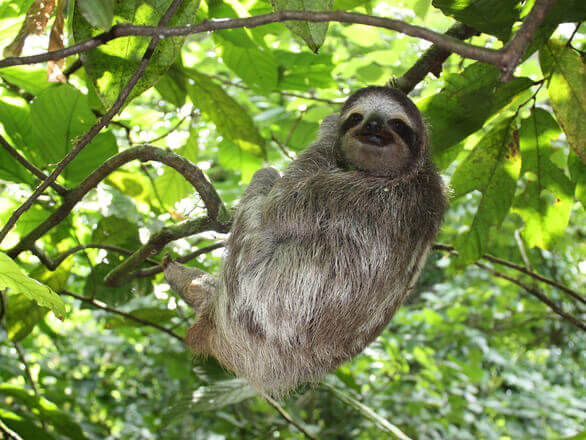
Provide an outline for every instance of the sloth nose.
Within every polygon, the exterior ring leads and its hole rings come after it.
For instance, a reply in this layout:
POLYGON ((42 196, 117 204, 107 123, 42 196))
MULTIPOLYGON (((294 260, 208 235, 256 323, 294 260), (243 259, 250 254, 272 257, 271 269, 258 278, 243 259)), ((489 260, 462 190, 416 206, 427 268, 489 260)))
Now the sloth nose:
POLYGON ((374 117, 369 118, 365 124, 364 129, 371 132, 381 132, 384 126, 384 122, 381 117, 376 116, 372 116, 374 117))

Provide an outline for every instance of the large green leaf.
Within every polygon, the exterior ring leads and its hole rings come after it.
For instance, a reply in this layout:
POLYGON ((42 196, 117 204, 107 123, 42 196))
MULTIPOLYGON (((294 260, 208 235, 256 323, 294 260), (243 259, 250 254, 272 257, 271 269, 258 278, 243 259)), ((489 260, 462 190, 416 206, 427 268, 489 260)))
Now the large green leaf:
POLYGON ((480 31, 496 36, 503 41, 507 41, 510 37, 513 23, 517 20, 519 15, 519 0, 433 0, 432 5, 440 10, 445 14, 452 17, 465 24, 480 31))
MULTIPOLYGON (((46 90, 31 104, 32 135, 41 161, 37 164, 41 167, 58 163, 72 148, 72 143, 76 137, 83 135, 95 124, 96 118, 90 109, 86 96, 71 86, 63 85, 46 90)), ((117 152, 116 142, 112 132, 106 131, 98 135, 65 169, 62 174, 68 180, 76 184, 83 180, 87 175, 108 158, 117 152)))
POLYGON ((78 0, 77 5, 79 8, 82 15, 90 25, 104 30, 108 30, 112 23, 114 12, 114 0, 78 0))
POLYGON ((9 257, 3 253, 0 253, 0 290, 7 288, 11 288, 12 294, 21 293, 41 306, 49 308, 54 312, 56 316, 62 317, 66 314, 65 305, 59 296, 50 288, 25 275, 17 264, 9 257))
MULTIPOLYGON (((140 62, 150 41, 150 37, 128 37, 114 40, 91 51, 86 54, 85 69, 92 81, 100 98, 106 107, 110 107, 115 101, 140 62)), ((163 73, 170 67, 180 53, 184 38, 167 38, 160 42, 148 66, 145 74, 131 92, 127 102, 141 94, 155 84, 163 73)), ((137 25, 157 25, 170 4, 172 0, 143 0, 139 1, 115 1, 114 16, 114 21, 127 22, 137 25)), ((83 16, 77 8, 73 20, 73 34, 76 42, 84 41, 100 33, 100 29, 91 25, 83 16)), ((199 0, 184 0, 170 22, 170 26, 180 26, 194 22, 199 0)))
POLYGON ((500 109, 511 102, 514 97, 531 86, 533 82, 526 78, 515 78, 507 83, 499 82, 499 72, 496 67, 480 63, 474 63, 466 68, 463 72, 446 76, 446 86, 437 94, 421 100, 417 103, 430 127, 431 137, 431 145, 434 155, 441 155, 449 148, 455 145, 482 127, 485 121, 500 109))
MULTIPOLYGON (((138 309, 128 312, 133 316, 142 320, 161 324, 177 316, 177 312, 172 310, 153 307, 147 307, 145 308, 138 309)), ((107 319, 105 327, 109 329, 113 329, 123 327, 142 327, 144 324, 123 316, 116 316, 107 319)))
POLYGON ((499 226, 509 211, 512 202, 521 168, 521 160, 514 134, 514 119, 505 119, 484 136, 469 155, 460 164, 452 176, 451 183, 454 193, 454 197, 459 197, 475 189, 481 192, 482 196, 474 218, 467 232, 458 236, 454 245, 459 252, 458 266, 462 266, 473 262, 483 254, 489 238, 490 228, 499 226))
POLYGON ((550 143, 558 137, 560 130, 556 122, 548 112, 542 109, 535 108, 530 117, 522 122, 519 132, 520 143, 523 163, 522 174, 530 173, 525 191, 517 197, 514 209, 525 221, 523 236, 528 246, 547 249, 563 234, 568 223, 573 202, 573 188, 571 182, 561 169, 554 165, 550 158, 553 153, 550 143))
POLYGON ((239 148, 245 152, 259 156, 263 155, 265 142, 258 131, 248 111, 229 95, 209 77, 192 69, 185 70, 189 77, 195 81, 188 87, 189 94, 194 103, 215 125, 218 131, 222 136, 236 144, 239 148))
POLYGON ((568 159, 568 166, 572 180, 575 184, 574 194, 576 199, 580 201, 582 205, 586 208, 586 164, 579 159, 576 155, 570 155, 568 159))
MULTIPOLYGON (((315 23, 300 21, 288 21, 283 23, 294 33, 301 37, 312 51, 317 53, 319 49, 324 43, 328 27, 328 23, 315 23)), ((333 0, 271 0, 272 5, 276 11, 287 10, 310 11, 324 11, 331 10, 333 4, 333 0)))
MULTIPOLYGON (((41 307, 34 301, 23 294, 8 295, 6 315, 6 329, 9 339, 16 342, 20 341, 30 334, 40 321, 43 320, 49 310, 45 307, 41 307)), ((0 278, 0 284, 3 282, 0 278)))
POLYGON ((257 47, 240 47, 226 40, 222 44, 223 49, 222 54, 222 58, 226 65, 250 86, 258 90, 268 93, 274 91, 277 85, 278 77, 278 67, 272 53, 266 50, 262 50, 257 47))
POLYGON ((557 118, 564 131, 571 146, 584 163, 586 163, 586 114, 586 63, 581 55, 574 49, 559 42, 551 41, 540 50, 540 61, 542 69, 545 75, 550 75, 548 90, 550 100, 557 118))

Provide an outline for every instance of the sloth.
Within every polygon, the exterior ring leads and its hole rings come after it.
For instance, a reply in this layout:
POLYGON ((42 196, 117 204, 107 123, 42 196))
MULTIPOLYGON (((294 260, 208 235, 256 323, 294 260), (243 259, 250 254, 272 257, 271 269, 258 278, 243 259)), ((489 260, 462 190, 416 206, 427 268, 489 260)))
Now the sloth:
POLYGON ((197 354, 213 356, 236 375, 245 378, 261 395, 280 396, 304 383, 316 383, 327 373, 358 354, 381 333, 417 280, 439 228, 446 205, 445 187, 430 158, 426 128, 419 110, 406 95, 394 88, 371 86, 357 91, 348 98, 339 114, 328 115, 321 124, 317 140, 290 164, 282 176, 274 168, 262 168, 255 173, 235 212, 221 271, 217 279, 197 268, 187 268, 165 257, 163 263, 165 279, 196 311, 198 317, 187 333, 186 342, 197 354))

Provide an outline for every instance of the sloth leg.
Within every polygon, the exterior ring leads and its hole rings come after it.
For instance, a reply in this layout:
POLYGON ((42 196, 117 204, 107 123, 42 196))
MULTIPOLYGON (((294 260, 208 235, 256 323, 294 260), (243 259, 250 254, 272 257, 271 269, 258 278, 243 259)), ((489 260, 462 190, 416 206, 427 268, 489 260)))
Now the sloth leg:
POLYGON ((166 280, 174 291, 180 295, 184 300, 198 312, 202 310, 208 303, 216 289, 217 280, 206 272, 197 268, 185 267, 174 261, 173 262, 167 253, 163 258, 161 265, 164 270, 164 275, 166 280))
POLYGON ((280 179, 280 174, 275 168, 267 167, 257 170, 254 174, 248 187, 244 193, 241 201, 241 205, 246 201, 259 196, 266 196, 276 182, 276 181, 280 179))

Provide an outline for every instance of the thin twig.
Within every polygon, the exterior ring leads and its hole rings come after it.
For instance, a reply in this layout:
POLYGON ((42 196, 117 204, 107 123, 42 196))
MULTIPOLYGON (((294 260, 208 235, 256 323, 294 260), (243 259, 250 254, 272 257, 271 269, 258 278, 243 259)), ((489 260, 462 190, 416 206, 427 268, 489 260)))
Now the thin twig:
POLYGON ((206 207, 210 218, 214 221, 221 221, 225 208, 215 189, 198 167, 182 157, 170 151, 148 145, 141 145, 124 151, 110 158, 96 169, 82 182, 76 187, 70 190, 62 205, 56 211, 20 240, 18 244, 6 253, 14 260, 22 251, 31 249, 35 241, 62 221, 88 192, 94 188, 114 170, 131 161, 138 159, 142 161, 159 161, 175 169, 181 174, 196 188, 206 207))
MULTIPOLYGON (((132 255, 132 251, 117 246, 93 243, 94 244, 79 245, 71 248, 61 254, 57 258, 52 259, 48 256, 36 246, 34 246, 30 249, 33 255, 37 257, 47 269, 53 271, 65 260, 72 255, 80 251, 90 249, 102 249, 122 254, 127 256, 132 255)), ((161 264, 156 260, 149 258, 145 260, 154 265, 157 265, 161 264)))
MULTIPOLYGON (((20 154, 15 148, 10 145, 2 135, 0 135, 0 143, 5 150, 10 154, 21 164, 28 170, 37 178, 42 181, 46 180, 48 176, 42 171, 20 154)), ((67 194, 68 190, 57 182, 52 182, 51 186, 56 192, 62 196, 64 196, 67 194)))
POLYGON ((537 289, 530 286, 515 278, 498 271, 482 263, 476 262, 475 265, 491 273, 496 276, 511 282, 521 287, 526 291, 548 306, 552 311, 581 329, 586 331, 586 323, 572 315, 562 310, 562 308, 556 304, 537 289))
MULTIPOLYGON (((344 103, 344 98, 341 98, 338 100, 329 99, 305 95, 291 92, 279 91, 272 92, 284 96, 291 97, 325 103, 333 105, 340 105, 344 103)), ((221 82, 226 85, 236 87, 245 90, 252 90, 251 88, 243 84, 233 82, 218 75, 211 75, 212 78, 217 80, 221 82)))
POLYGON ((5 424, 0 417, 0 433, 3 437, 1 438, 6 438, 6 440, 24 440, 18 434, 13 431, 7 426, 5 424))
MULTIPOLYGON (((41 396, 38 389, 36 382, 33 378, 31 370, 23 352, 22 348, 18 342, 13 341, 13 345, 17 352, 19 359, 24 367, 24 375, 25 379, 31 387, 37 400, 39 400, 41 396)), ((41 417, 41 422, 44 429, 47 430, 47 423, 44 417, 41 417)), ((42 416, 42 408, 40 408, 42 416)))
MULTIPOLYGON (((494 263, 505 266, 527 275, 539 281, 549 285, 562 291, 583 304, 586 304, 586 298, 582 297, 580 294, 565 286, 526 268, 511 262, 485 253, 481 258, 494 263)), ((434 250, 441 250, 449 252, 454 255, 458 255, 458 253, 453 246, 442 244, 435 244, 433 247, 434 250)))
POLYGON ((171 330, 164 327, 156 323, 146 320, 137 317, 129 313, 124 312, 110 307, 98 301, 78 295, 72 292, 66 290, 58 292, 62 295, 69 296, 77 299, 81 301, 92 305, 95 307, 111 313, 119 315, 144 325, 155 328, 165 333, 183 343, 183 338, 171 330))
MULTIPOLYGON (((225 242, 221 242, 215 244, 198 249, 190 253, 179 257, 173 260, 180 263, 185 263, 190 261, 194 259, 203 254, 208 253, 225 246, 225 242)), ((162 266, 158 265, 150 268, 142 269, 134 271, 130 274, 130 278, 143 278, 152 276, 162 272, 163 271, 162 266)))
MULTIPOLYGON (((137 68, 128 82, 119 94, 115 102, 102 118, 101 117, 84 136, 74 145, 72 149, 57 165, 55 169, 35 190, 31 195, 10 217, 0 232, 0 243, 1 243, 20 217, 32 206, 35 201, 45 190, 49 186, 53 183, 69 163, 95 138, 102 128, 106 126, 124 105, 132 90, 144 74, 149 63, 160 40, 160 35, 154 34, 137 68)), ((169 21, 183 0, 174 0, 160 21, 158 25, 163 26, 167 25, 169 21)), ((59 57, 53 60, 56 61, 64 57, 59 57)), ((51 53, 59 52, 59 50, 51 53)))
POLYGON ((294 426, 308 438, 312 440, 317 440, 317 437, 312 435, 303 427, 301 423, 297 422, 291 415, 289 415, 285 409, 281 407, 281 405, 273 399, 271 397, 265 396, 266 401, 285 419, 288 423, 294 426))

